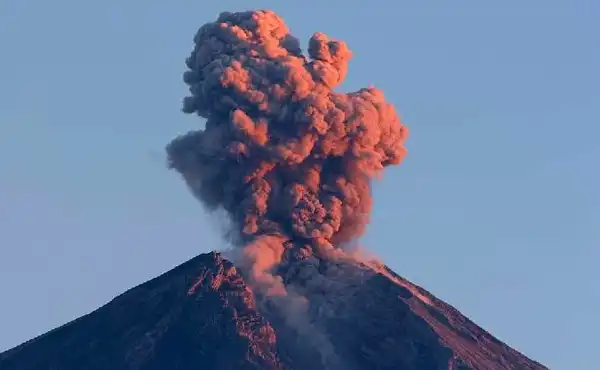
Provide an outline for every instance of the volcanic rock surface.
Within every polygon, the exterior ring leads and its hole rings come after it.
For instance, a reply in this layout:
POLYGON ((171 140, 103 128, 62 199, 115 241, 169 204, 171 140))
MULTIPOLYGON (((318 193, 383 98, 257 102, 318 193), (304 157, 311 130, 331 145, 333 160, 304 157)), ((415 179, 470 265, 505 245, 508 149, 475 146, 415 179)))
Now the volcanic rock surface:
MULTIPOLYGON (((408 370, 449 369, 546 369, 500 341, 460 314, 457 310, 395 274, 385 267, 377 273, 370 268, 324 260, 318 265, 321 272, 340 284, 335 286, 336 293, 311 294, 310 308, 305 314, 309 318, 308 329, 289 324, 291 312, 282 313, 257 299, 233 264, 216 252, 199 256, 158 277, 130 290, 93 312, 6 352, 0 354, 0 370, 106 370, 135 369, 140 370, 311 369, 404 369, 408 370), (333 347, 333 353, 324 353, 323 339, 333 347)), ((301 290, 302 278, 290 272, 286 275, 287 283, 301 290)))

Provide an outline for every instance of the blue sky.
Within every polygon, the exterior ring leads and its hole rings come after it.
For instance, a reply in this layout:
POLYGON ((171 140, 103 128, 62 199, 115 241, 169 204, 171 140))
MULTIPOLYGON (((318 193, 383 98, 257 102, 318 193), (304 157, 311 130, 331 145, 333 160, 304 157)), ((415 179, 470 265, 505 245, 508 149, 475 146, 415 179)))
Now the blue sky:
POLYGON ((139 0, 91 2, 72 1, 4 0, 0 3, 0 246, 0 351, 91 311, 127 289, 169 269, 195 255, 221 246, 217 221, 206 215, 175 173, 164 169, 163 147, 173 137, 199 124, 194 118, 180 113, 180 102, 187 90, 180 77, 197 28, 220 12, 269 7, 279 12, 304 45, 315 30, 346 41, 355 54, 344 89, 352 90, 371 84, 383 89, 409 127, 408 155, 401 166, 390 169, 375 187, 375 211, 364 243, 397 271, 453 305, 502 340, 554 369, 597 369, 597 334, 600 330, 600 275, 600 206, 598 161, 600 157, 600 86, 599 3, 594 1, 466 1, 390 2, 383 0, 351 3, 339 1, 215 1, 143 2, 139 0))

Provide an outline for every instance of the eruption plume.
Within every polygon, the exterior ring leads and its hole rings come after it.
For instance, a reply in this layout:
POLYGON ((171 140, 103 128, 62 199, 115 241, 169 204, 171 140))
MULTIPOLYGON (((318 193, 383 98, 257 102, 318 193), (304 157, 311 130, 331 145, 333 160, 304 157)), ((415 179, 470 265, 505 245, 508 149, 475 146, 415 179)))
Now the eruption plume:
POLYGON ((352 54, 344 42, 332 40, 321 33, 315 33, 309 41, 308 57, 303 55, 297 39, 292 36, 282 19, 271 10, 220 14, 216 22, 203 25, 194 37, 195 48, 185 63, 189 69, 183 74, 191 94, 183 100, 183 112, 196 114, 206 119, 204 128, 176 138, 167 147, 169 166, 181 174, 196 197, 210 210, 225 209, 233 226, 232 236, 252 281, 269 296, 286 295, 286 288, 281 279, 272 272, 286 259, 304 260, 314 256, 330 256, 343 253, 343 246, 362 234, 367 223, 372 204, 369 181, 387 166, 400 163, 405 153, 404 142, 408 131, 401 123, 393 106, 386 102, 382 91, 369 87, 348 94, 332 90, 344 80, 352 54))

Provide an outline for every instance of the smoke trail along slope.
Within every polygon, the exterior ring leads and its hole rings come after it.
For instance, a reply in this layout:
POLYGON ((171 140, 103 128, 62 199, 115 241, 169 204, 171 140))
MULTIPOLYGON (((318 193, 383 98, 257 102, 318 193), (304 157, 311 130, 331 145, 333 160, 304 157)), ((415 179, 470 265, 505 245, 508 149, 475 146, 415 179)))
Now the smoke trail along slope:
POLYGON ((286 294, 283 285, 268 271, 281 262, 285 252, 293 249, 297 258, 318 254, 341 253, 338 247, 362 234, 371 209, 370 179, 387 166, 400 163, 406 151, 403 144, 408 131, 400 121, 393 106, 385 101, 383 93, 375 88, 367 88, 351 93, 339 93, 332 90, 344 80, 351 53, 344 42, 331 40, 322 33, 315 33, 310 39, 307 58, 281 18, 272 11, 249 11, 237 13, 221 13, 216 22, 203 25, 194 38, 195 48, 186 62, 188 69, 183 75, 192 95, 184 98, 183 111, 206 118, 205 128, 191 132, 172 141, 167 148, 170 167, 180 172, 197 198, 212 211, 221 207, 228 212, 234 225, 235 242, 243 247, 242 252, 256 282, 270 290, 270 294, 286 294))

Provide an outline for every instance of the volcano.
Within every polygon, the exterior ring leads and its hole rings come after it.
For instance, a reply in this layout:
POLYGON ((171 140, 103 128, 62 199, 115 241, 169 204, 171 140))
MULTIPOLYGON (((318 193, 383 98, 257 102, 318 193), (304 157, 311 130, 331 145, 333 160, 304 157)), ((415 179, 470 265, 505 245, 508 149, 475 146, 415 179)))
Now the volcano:
MULTIPOLYGON (((317 32, 310 38, 306 55, 280 16, 269 10, 224 12, 197 31, 183 77, 190 94, 183 99, 182 112, 199 116, 198 128, 173 139, 166 147, 169 168, 179 173, 192 193, 208 211, 223 210, 230 229, 227 233, 228 259, 215 252, 199 256, 167 273, 133 289, 94 312, 0 355, 0 370, 164 370, 287 369, 310 370, 545 369, 487 333, 450 306, 394 273, 385 264, 369 259, 356 244, 366 228, 373 203, 371 183, 387 167, 400 164, 407 151, 404 145, 408 130, 382 92, 373 86, 346 93, 336 90, 346 76, 352 54, 346 43, 317 32)), ((375 67, 394 66, 397 61, 390 60, 375 67)))
MULTIPOLYGON (((198 256, 164 274, 130 290, 93 312, 12 349, 0 354, 0 370, 120 370, 209 369, 214 370, 237 369, 328 369, 401 369, 405 370, 462 369, 492 370, 497 369, 548 369, 543 365, 531 360, 494 337, 447 304, 383 266, 378 272, 369 267, 324 260, 319 262, 319 270, 334 282, 340 282, 335 294, 325 294, 319 299, 313 298, 307 314, 311 322, 331 344, 335 359, 326 361, 321 343, 286 323, 287 319, 268 307, 258 307, 256 297, 237 268, 220 254, 214 252, 198 256)), ((302 276, 291 271, 287 273, 288 285, 303 286, 302 276)))

